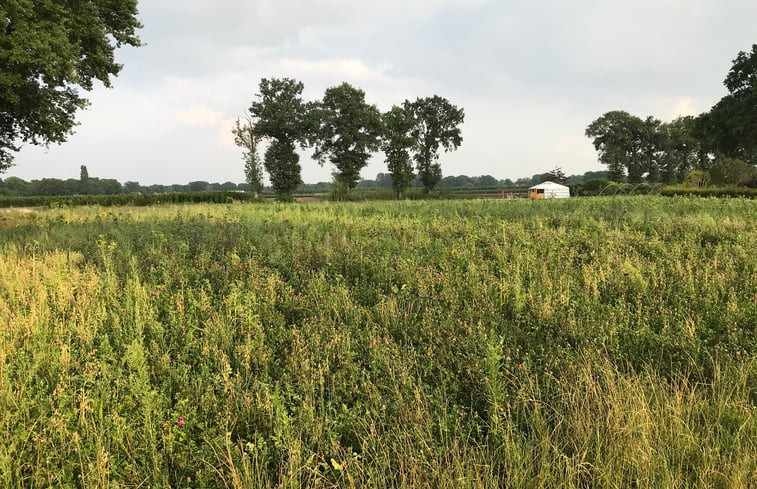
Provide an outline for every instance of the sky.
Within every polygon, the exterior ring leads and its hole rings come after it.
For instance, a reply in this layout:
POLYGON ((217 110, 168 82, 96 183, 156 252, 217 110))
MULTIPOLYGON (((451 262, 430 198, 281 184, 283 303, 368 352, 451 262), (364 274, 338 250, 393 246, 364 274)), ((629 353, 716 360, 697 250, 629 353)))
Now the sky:
MULTIPOLYGON (((752 49, 757 2, 748 0, 247 0, 141 0, 140 11, 142 48, 122 47, 115 55, 124 68, 111 89, 98 86, 87 95, 92 106, 76 116, 80 124, 66 143, 45 148, 25 146, 6 175, 30 180, 47 177, 78 178, 80 165, 86 165, 90 176, 151 184, 244 181, 242 151, 233 144, 232 121, 243 115, 255 97, 260 78, 291 77, 305 83, 304 99, 320 100, 326 88, 346 82, 365 90, 367 101, 385 111, 407 99, 439 95, 464 109, 463 142, 458 151, 440 155, 443 175, 494 175, 497 179, 527 177, 561 167, 568 175, 604 169, 584 131, 589 123, 609 110, 624 110, 642 117, 651 115, 663 120, 708 111, 726 92, 722 82, 738 52, 752 49)), ((304 182, 330 181, 332 166, 318 166, 307 149, 300 158, 304 182)), ((361 174, 370 179, 387 170, 381 154, 375 155, 361 174)))

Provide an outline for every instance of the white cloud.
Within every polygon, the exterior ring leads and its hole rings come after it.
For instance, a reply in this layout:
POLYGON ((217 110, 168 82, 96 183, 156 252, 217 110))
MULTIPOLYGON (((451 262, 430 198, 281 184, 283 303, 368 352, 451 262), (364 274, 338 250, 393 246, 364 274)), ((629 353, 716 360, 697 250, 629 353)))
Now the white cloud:
POLYGON ((176 112, 176 119, 183 124, 190 126, 215 126, 222 122, 223 117, 223 113, 206 106, 193 106, 176 112))
POLYGON ((221 146, 228 148, 233 148, 238 149, 235 143, 235 138, 232 132, 232 130, 234 127, 236 119, 227 119, 222 121, 218 125, 218 130, 217 134, 218 140, 221 146))
POLYGON ((285 58, 281 60, 280 65, 283 70, 297 74, 302 77, 307 78, 317 77, 330 79, 336 82, 347 79, 352 80, 367 81, 386 80, 386 71, 392 66, 385 64, 376 68, 370 66, 358 59, 306 60, 285 58))
MULTIPOLYGON (((734 0, 727 5, 709 0, 639 0, 635 2, 574 0, 505 1, 465 0, 222 0, 153 0, 140 3, 144 48, 118 50, 117 59, 126 66, 111 90, 97 88, 91 95, 92 107, 78 116, 81 124, 69 142, 46 152, 26 147, 10 173, 28 179, 48 176, 77 177, 79 164, 87 164, 92 175, 151 183, 178 183, 194 180, 241 181, 241 159, 230 132, 231 121, 249 107, 261 78, 291 76, 304 82, 306 100, 320 99, 325 89, 345 81, 365 90, 367 100, 383 110, 408 98, 438 94, 466 110, 461 150, 441 157, 444 174, 491 174, 500 178, 517 178, 549 170, 559 163, 568 174, 601 168, 584 130, 590 122, 609 110, 622 109, 642 117, 652 115, 663 120, 708 110, 725 92, 721 82, 738 50, 748 49, 754 41, 752 20, 757 17, 757 3, 752 0, 734 0)), ((328 180, 331 168, 315 165, 306 150, 301 161, 305 181, 328 180)), ((369 178, 386 169, 380 155, 362 173, 369 178)))

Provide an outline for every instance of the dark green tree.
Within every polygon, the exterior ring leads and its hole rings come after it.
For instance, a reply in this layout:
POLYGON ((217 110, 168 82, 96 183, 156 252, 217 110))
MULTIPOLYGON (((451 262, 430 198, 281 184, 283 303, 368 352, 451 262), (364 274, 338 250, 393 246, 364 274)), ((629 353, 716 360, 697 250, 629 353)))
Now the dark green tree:
POLYGON ((410 112, 399 106, 395 106, 383 115, 383 124, 384 128, 381 149, 385 153, 388 170, 391 176, 391 185, 394 190, 396 198, 401 199, 415 176, 411 154, 412 149, 415 145, 415 139, 412 134, 415 124, 415 120, 410 112))
POLYGON ((0 195, 17 196, 21 196, 30 195, 30 184, 21 178, 12 176, 4 180, 2 187, 0 187, 0 195))
POLYGON ((757 164, 757 43, 750 52, 739 52, 724 82, 729 93, 724 97, 707 113, 699 117, 697 130, 704 143, 711 151, 728 157, 745 161, 751 164, 757 164))
POLYGON ((141 193, 142 189, 139 183, 134 181, 128 181, 123 184, 123 192, 129 194, 136 194, 141 193))
POLYGON ((205 181, 193 181, 188 183, 187 188, 188 186, 188 191, 193 192, 206 192, 210 190, 210 183, 205 181))
POLYGON ((111 76, 116 76, 122 67, 114 61, 114 49, 123 45, 139 46, 140 42, 135 33, 141 26, 137 18, 137 0, 106 1, 16 0, 3 0, 0 9, 0 173, 13 163, 13 153, 18 151, 21 143, 44 145, 64 142, 75 126, 75 112, 88 106, 88 101, 80 95, 79 90, 90 91, 96 79, 107 87, 111 87, 111 76))
POLYGON ((328 160, 336 167, 335 176, 337 183, 348 191, 355 188, 360 179, 360 171, 366 166, 372 152, 378 151, 382 128, 381 115, 376 106, 365 103, 365 92, 346 83, 327 89, 314 114, 318 121, 318 125, 314 134, 313 141, 315 148, 314 158, 322 165, 328 160))
POLYGON ((424 187, 424 192, 429 192, 438 184, 442 177, 441 167, 438 162, 439 156, 439 149, 443 148, 447 152, 455 150, 462 144, 462 138, 460 126, 464 121, 464 111, 452 104, 445 98, 436 95, 432 97, 420 98, 413 102, 405 101, 402 107, 411 114, 416 124, 410 133, 415 140, 414 157, 417 167, 418 175, 424 187))
POLYGON ((567 182, 567 178, 563 170, 558 165, 552 170, 544 175, 548 181, 551 181, 555 183, 564 184, 567 182))
POLYGON ((586 130, 586 136, 593 139, 593 144, 598 153, 599 161, 608 166, 608 176, 611 181, 620 182, 624 181, 628 171, 628 181, 633 183, 640 182, 644 173, 647 161, 644 151, 644 145, 645 121, 624 111, 609 111, 591 123, 586 130))
POLYGON ((265 166, 269 174, 272 188, 280 200, 288 201, 292 199, 292 195, 301 182, 301 167, 299 163, 299 154, 296 152, 297 148, 293 142, 272 139, 265 153, 265 166))
POLYGON ((665 151, 664 144, 664 135, 661 130, 662 122, 652 116, 648 116, 642 123, 639 129, 638 142, 641 154, 641 174, 632 174, 629 169, 629 182, 636 183, 640 182, 646 173, 646 181, 656 183, 660 181, 661 162, 665 151))
POLYGON ((79 191, 79 193, 84 194, 89 194, 89 178, 88 171, 86 165, 81 165, 80 168, 79 191))
POLYGON ((246 116, 243 120, 238 118, 235 122, 232 132, 235 138, 235 144, 243 150, 244 169, 245 179, 250 186, 252 192, 255 198, 259 197, 263 190, 263 169, 258 150, 262 136, 255 131, 255 122, 250 116, 246 116))
POLYGON ((718 185, 732 185, 737 186, 744 185, 751 181, 757 171, 753 166, 741 160, 727 157, 723 157, 716 160, 709 171, 713 184, 718 185))
POLYGON ((701 144, 694 134, 694 130, 696 119, 691 116, 685 116, 663 124, 659 128, 661 142, 663 149, 660 159, 660 180, 666 184, 673 184, 682 182, 688 171, 694 168, 700 168, 704 165, 701 159, 701 144))
POLYGON ((262 79, 259 85, 260 92, 248 111, 256 119, 255 133, 269 140, 269 146, 264 157, 264 166, 270 177, 273 190, 281 200, 291 200, 293 194, 302 180, 297 147, 305 147, 312 131, 310 113, 311 107, 302 100, 303 83, 289 78, 273 79, 262 79))

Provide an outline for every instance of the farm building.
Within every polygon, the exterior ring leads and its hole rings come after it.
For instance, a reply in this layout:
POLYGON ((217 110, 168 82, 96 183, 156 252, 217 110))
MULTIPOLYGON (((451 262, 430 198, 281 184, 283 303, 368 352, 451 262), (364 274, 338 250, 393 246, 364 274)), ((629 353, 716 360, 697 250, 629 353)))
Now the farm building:
POLYGON ((555 183, 550 181, 546 181, 529 189, 529 198, 534 199, 557 198, 569 198, 570 194, 569 187, 555 183))

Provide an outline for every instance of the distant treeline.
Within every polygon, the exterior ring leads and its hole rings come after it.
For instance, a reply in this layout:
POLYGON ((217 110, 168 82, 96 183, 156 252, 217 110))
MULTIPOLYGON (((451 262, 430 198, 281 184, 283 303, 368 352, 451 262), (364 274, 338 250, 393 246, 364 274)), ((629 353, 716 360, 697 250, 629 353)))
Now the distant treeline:
POLYGON ((9 177, 4 180, 0 179, 0 195, 9 196, 72 196, 138 194, 146 195, 195 192, 247 192, 250 188, 249 184, 228 182, 222 183, 212 183, 201 181, 190 182, 186 184, 162 185, 141 185, 137 182, 129 181, 122 184, 114 179, 89 178, 84 180, 78 179, 67 179, 45 178, 37 180, 27 181, 17 177, 9 177))
POLYGON ((591 138, 600 162, 608 166, 609 180, 634 184, 643 182, 673 185, 681 183, 688 187, 727 186, 757 187, 757 73, 757 43, 750 52, 739 52, 724 82, 728 92, 711 110, 696 117, 686 116, 667 122, 649 116, 644 119, 622 110, 609 111, 592 122, 584 133, 591 138))
MULTIPOLYGON (((82 174, 79 179, 67 179, 45 178, 37 180, 27 181, 17 177, 9 177, 0 181, 0 195, 11 197, 44 196, 136 195, 155 195, 196 192, 250 192, 250 185, 246 183, 225 182, 221 183, 211 183, 204 181, 195 181, 184 184, 162 185, 143 185, 133 181, 122 183, 114 179, 104 179, 89 177, 86 171, 86 167, 82 167, 82 174)), ((437 187, 441 189, 462 188, 526 188, 554 178, 552 172, 514 180, 508 179, 498 179, 490 175, 474 176, 461 175, 443 177, 437 187)), ((356 188, 363 189, 392 188, 391 174, 378 172, 375 179, 361 179, 356 188)), ((592 179, 607 179, 607 171, 590 171, 580 175, 572 175, 563 180, 569 185, 580 184, 592 179)), ((334 182, 320 182, 311 184, 300 184, 297 193, 325 193, 333 191, 334 182)), ((417 178, 411 182, 410 188, 423 188, 423 183, 417 178)), ((262 195, 273 195, 273 190, 266 186, 262 195)))
MULTIPOLYGON (((507 179, 498 179, 490 175, 474 176, 461 175, 457 176, 449 176, 442 178, 436 187, 440 189, 461 188, 491 188, 496 187, 508 189, 519 188, 527 188, 548 180, 557 181, 566 185, 576 185, 594 179, 608 179, 608 171, 589 171, 579 175, 559 176, 552 172, 535 174, 531 177, 519 178, 515 180, 507 179)), ((375 188, 392 188, 391 174, 385 173, 379 173, 374 180, 361 180, 357 187, 362 189, 375 188)), ((423 188, 423 183, 417 178, 411 182, 411 188, 423 188)), ((324 182, 317 185, 326 185, 324 182)))
POLYGON ((114 206, 146 206, 162 204, 209 203, 232 203, 236 201, 244 202, 257 200, 251 193, 237 192, 179 192, 164 194, 128 194, 94 195, 37 196, 0 196, 0 207, 37 207, 41 206, 60 207, 97 205, 109 207, 114 206))

